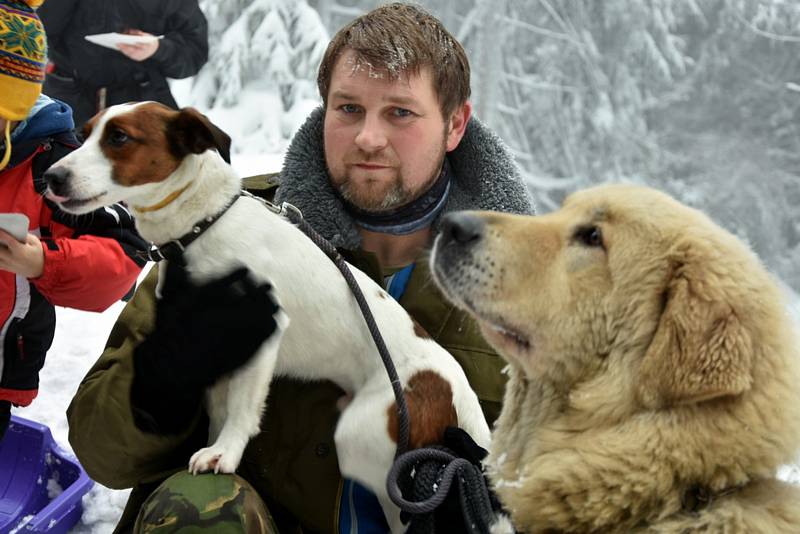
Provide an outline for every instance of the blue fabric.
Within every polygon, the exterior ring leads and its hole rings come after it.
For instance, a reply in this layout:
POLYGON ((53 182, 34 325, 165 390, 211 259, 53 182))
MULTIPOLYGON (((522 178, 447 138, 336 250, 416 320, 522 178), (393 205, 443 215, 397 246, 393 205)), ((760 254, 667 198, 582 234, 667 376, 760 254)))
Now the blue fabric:
POLYGON ((45 138, 51 135, 74 129, 74 122, 72 116, 72 110, 67 104, 41 94, 29 113, 27 118, 19 123, 12 132, 11 139, 12 146, 28 140, 45 138))
POLYGON ((388 292, 398 302, 404 293, 412 272, 416 263, 412 263, 395 273, 389 278, 388 285, 388 292))
POLYGON ((389 527, 377 497, 369 490, 357 482, 345 478, 343 489, 339 519, 339 534, 385 534, 389 532, 389 527))
MULTIPOLYGON (((339 533, 344 534, 384 534, 390 531, 382 508, 376 496, 368 489, 357 482, 345 478, 340 506, 339 523, 339 533)), ((408 265, 388 278, 388 292, 395 300, 399 301, 405 290, 415 264, 408 265)))

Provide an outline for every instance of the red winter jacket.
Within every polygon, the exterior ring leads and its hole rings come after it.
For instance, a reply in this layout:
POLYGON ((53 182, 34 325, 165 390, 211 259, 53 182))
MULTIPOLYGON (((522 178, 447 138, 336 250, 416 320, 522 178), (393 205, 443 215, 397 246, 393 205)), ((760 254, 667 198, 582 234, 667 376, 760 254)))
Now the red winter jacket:
POLYGON ((0 269, 0 399, 22 406, 29 405, 38 393, 38 372, 44 363, 45 354, 51 345, 55 327, 54 305, 101 312, 131 291, 144 262, 135 258, 134 250, 146 248, 145 242, 136 234, 131 216, 123 206, 118 205, 83 216, 76 216, 64 213, 42 195, 45 187, 40 175, 53 163, 79 145, 72 132, 68 130, 12 144, 12 158, 8 167, 0 172, 0 212, 23 213, 30 219, 29 232, 40 237, 45 251, 44 272, 40 277, 30 280, 0 269))

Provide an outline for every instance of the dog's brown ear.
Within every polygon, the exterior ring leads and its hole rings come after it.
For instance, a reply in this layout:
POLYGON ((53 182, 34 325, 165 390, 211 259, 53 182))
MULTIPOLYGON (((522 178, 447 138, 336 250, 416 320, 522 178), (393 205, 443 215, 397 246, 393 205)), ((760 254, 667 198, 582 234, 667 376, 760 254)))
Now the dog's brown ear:
POLYGON ((657 329, 641 363, 637 386, 638 396, 645 406, 655 409, 677 404, 696 403, 724 396, 737 395, 749 389, 752 380, 751 367, 752 339, 737 314, 736 305, 726 286, 709 267, 707 257, 701 250, 709 244, 689 243, 682 251, 664 294, 664 307, 657 329))
POLYGON ((169 123, 167 127, 167 135, 174 153, 180 158, 190 153, 199 154, 211 148, 216 149, 223 159, 230 164, 230 153, 231 139, 228 135, 215 125, 204 115, 195 109, 188 107, 180 110, 169 123))

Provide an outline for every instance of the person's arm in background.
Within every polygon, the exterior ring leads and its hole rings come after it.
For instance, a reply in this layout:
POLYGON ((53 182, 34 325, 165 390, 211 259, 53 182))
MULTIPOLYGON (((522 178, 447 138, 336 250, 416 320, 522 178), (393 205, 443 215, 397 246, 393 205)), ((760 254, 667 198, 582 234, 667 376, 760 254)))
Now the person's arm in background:
POLYGON ((45 252, 43 274, 30 282, 54 305, 90 311, 103 311, 130 292, 146 262, 135 256, 135 249, 146 249, 146 244, 135 231, 132 218, 125 208, 118 204, 80 217, 70 216, 54 210, 48 230, 50 235, 41 237, 45 252))
MULTIPOLYGON (((196 74, 208 59, 208 44, 207 21, 196 0, 181 0, 170 4, 171 12, 166 13, 165 35, 157 41, 135 45, 119 45, 119 50, 128 57, 155 67, 163 76, 176 79, 185 78, 196 74)), ((136 35, 151 35, 133 28, 127 32, 136 35)))

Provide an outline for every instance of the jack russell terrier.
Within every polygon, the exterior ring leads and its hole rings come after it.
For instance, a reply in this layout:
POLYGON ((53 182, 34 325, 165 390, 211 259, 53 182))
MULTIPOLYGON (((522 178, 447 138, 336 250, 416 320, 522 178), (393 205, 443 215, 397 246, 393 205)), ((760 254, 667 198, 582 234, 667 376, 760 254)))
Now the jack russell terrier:
MULTIPOLYGON (((87 125, 85 144, 59 161, 48 172, 48 195, 66 211, 78 214, 117 202, 126 202, 134 214, 138 230, 145 239, 162 246, 186 236, 201 222, 220 216, 183 251, 188 275, 193 283, 202 283, 246 265, 259 280, 272 282, 276 298, 292 322, 282 318, 279 329, 244 367, 222 378, 206 392, 206 405, 210 421, 209 446, 196 452, 188 462, 191 472, 235 472, 248 440, 257 433, 273 373, 309 380, 330 379, 353 397, 339 418, 334 438, 342 475, 364 484, 378 496, 393 532, 403 531, 397 507, 389 500, 385 480, 393 461, 398 433, 396 407, 392 387, 369 331, 347 283, 332 261, 294 225, 265 207, 260 200, 240 195, 241 179, 220 155, 229 153, 230 138, 193 108, 174 111, 154 102, 116 105, 95 116, 87 125)), ((406 394, 410 420, 410 449, 441 440, 445 426, 459 426, 468 432, 481 447, 488 448, 491 435, 476 396, 456 360, 431 339, 422 336, 407 312, 366 274, 351 268, 383 335, 406 394)))

